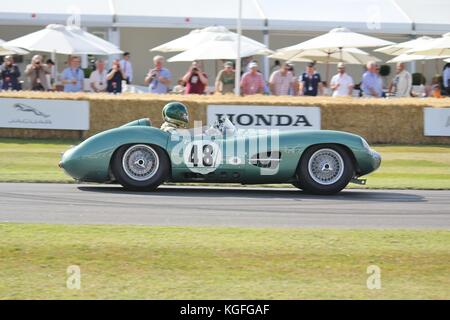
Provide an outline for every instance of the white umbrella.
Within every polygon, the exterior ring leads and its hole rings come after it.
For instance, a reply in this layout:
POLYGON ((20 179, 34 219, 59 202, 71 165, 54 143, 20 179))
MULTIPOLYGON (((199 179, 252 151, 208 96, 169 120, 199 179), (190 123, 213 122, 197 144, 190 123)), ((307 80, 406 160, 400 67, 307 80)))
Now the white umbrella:
MULTIPOLYGON (((238 51, 237 48, 238 45, 237 40, 237 34, 229 34, 227 35, 219 35, 212 39, 179 54, 167 60, 170 62, 202 60, 236 60, 238 51)), ((242 37, 240 47, 240 57, 246 57, 256 55, 268 55, 273 53, 273 51, 269 50, 265 45, 253 40, 249 41, 242 37)))
POLYGON ((382 61, 375 57, 370 55, 366 52, 362 50, 355 48, 343 48, 342 51, 342 56, 340 51, 329 51, 321 49, 309 49, 298 52, 287 52, 279 51, 269 57, 269 58, 286 60, 293 61, 315 61, 321 63, 334 63, 343 62, 347 64, 365 64, 370 61, 382 61))
POLYGON ((450 57, 449 59, 445 59, 444 62, 449 62, 450 64, 450 57))
POLYGON ((193 30, 188 34, 176 39, 156 47, 150 49, 150 51, 171 52, 178 52, 187 50, 207 41, 211 40, 218 35, 228 34, 232 32, 226 28, 221 26, 213 26, 202 29, 197 29, 193 30))
POLYGON ((408 53, 413 54, 444 57, 450 56, 450 32, 443 35, 442 37, 434 39, 421 46, 418 46, 406 52, 408 53))
POLYGON ((298 62, 314 61, 327 64, 326 69, 326 79, 329 79, 329 64, 343 62, 347 64, 361 64, 363 65, 370 61, 382 61, 362 50, 355 48, 343 48, 342 50, 332 51, 325 49, 309 49, 298 51, 278 51, 269 58, 273 58, 298 62))
POLYGON ((117 47, 117 46, 112 43, 101 38, 84 30, 77 26, 67 26, 66 29, 71 32, 83 39, 92 43, 99 47, 103 50, 109 55, 121 54, 124 52, 117 47))
POLYGON ((38 51, 71 55, 69 54, 86 54, 105 55, 109 53, 99 45, 78 35, 69 31, 64 25, 50 24, 46 28, 4 43, 8 46, 22 48, 32 51, 38 51))
MULTIPOLYGON (((384 53, 390 55, 400 55, 404 54, 410 50, 414 48, 430 44, 431 43, 429 42, 433 40, 433 38, 427 36, 423 36, 418 38, 404 42, 395 44, 380 48, 374 50, 375 52, 379 52, 384 53)), ((421 59, 416 59, 419 60, 421 59)))
POLYGON ((427 60, 442 59, 442 57, 438 56, 417 55, 413 54, 401 54, 390 60, 385 63, 408 62, 422 60, 427 60))
MULTIPOLYGON (((231 32, 226 28, 222 26, 212 26, 201 29, 197 29, 192 31, 186 35, 161 45, 151 49, 149 51, 171 52, 179 52, 188 50, 196 47, 204 43, 215 39, 219 36, 228 35, 233 37, 237 37, 237 33, 231 32)), ((260 44, 260 43, 250 38, 243 36, 241 36, 242 41, 245 41, 251 43, 260 44)))
POLYGON ((29 53, 28 51, 20 48, 11 47, 7 46, 4 46, 4 43, 6 43, 4 40, 0 39, 0 56, 11 55, 24 55, 29 53))
POLYGON ((346 28, 335 28, 327 33, 306 41, 293 46, 283 48, 278 50, 284 52, 299 52, 309 49, 321 49, 330 52, 342 51, 343 48, 354 48, 373 47, 384 46, 394 44, 392 42, 361 34, 353 32, 346 28))

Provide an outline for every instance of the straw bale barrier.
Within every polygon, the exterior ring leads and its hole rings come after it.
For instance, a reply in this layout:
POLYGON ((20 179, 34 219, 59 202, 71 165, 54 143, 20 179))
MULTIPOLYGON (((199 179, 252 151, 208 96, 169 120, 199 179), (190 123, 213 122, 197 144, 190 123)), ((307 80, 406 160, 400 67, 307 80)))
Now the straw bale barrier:
POLYGON ((83 133, 67 130, 8 129, 0 128, 0 137, 64 138, 85 138, 104 130, 115 127, 135 119, 147 117, 151 119, 154 126, 162 125, 161 110, 168 101, 178 100, 189 106, 191 126, 194 120, 200 120, 206 123, 206 108, 208 104, 251 105, 309 106, 317 106, 321 108, 321 122, 322 129, 326 129, 346 131, 362 135, 371 143, 420 144, 450 144, 450 137, 427 137, 423 135, 423 108, 430 106, 438 108, 443 107, 450 107, 450 98, 438 99, 434 98, 368 99, 337 98, 325 97, 289 97, 261 96, 238 97, 227 95, 195 96, 135 94, 127 93, 116 96, 105 94, 72 93, 48 92, 46 93, 21 91, 23 92, 0 92, 0 97, 18 98, 63 99, 88 100, 90 104, 90 130, 83 133))

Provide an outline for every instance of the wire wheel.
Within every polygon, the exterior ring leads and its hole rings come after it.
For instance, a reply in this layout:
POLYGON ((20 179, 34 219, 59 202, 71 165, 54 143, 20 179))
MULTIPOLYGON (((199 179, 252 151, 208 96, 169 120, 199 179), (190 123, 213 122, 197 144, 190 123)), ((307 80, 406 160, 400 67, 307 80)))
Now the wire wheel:
POLYGON ((124 154, 122 160, 122 167, 126 175, 131 179, 137 181, 145 181, 151 178, 155 175, 158 170, 159 166, 159 157, 156 151, 151 147, 147 145, 140 144, 134 145, 128 148, 124 154))
POLYGON ((321 185, 331 185, 337 182, 342 176, 345 168, 344 161, 339 153, 332 149, 326 148, 317 150, 310 158, 308 162, 308 170, 309 174, 313 180, 317 183, 321 185))

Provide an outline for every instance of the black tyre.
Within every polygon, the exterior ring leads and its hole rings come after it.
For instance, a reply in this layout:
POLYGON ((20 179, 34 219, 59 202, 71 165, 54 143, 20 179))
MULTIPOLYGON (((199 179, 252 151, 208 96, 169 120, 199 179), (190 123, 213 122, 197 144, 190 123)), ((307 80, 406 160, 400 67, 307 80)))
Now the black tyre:
POLYGON ((294 185, 308 192, 316 194, 333 194, 337 193, 346 187, 354 175, 354 167, 352 159, 350 155, 346 149, 339 145, 319 145, 308 148, 302 155, 297 171, 297 181, 294 185))
POLYGON ((119 148, 115 153, 112 160, 112 171, 115 177, 120 184, 127 189, 132 190, 137 190, 148 191, 156 189, 159 185, 165 181, 169 174, 170 168, 170 161, 166 153, 160 147, 141 144, 135 144, 133 145, 126 145, 119 148))
POLYGON ((302 189, 303 191, 304 187, 298 179, 297 181, 293 182, 292 185, 299 189, 302 189))

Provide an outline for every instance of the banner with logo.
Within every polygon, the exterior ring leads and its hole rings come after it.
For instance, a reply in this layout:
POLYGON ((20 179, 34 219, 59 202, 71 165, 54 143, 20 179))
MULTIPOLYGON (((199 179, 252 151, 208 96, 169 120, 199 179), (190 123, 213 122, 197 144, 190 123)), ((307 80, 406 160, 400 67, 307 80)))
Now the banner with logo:
POLYGON ((19 128, 42 129, 79 130, 89 130, 89 101, 64 100, 32 99, 0 98, 0 127, 5 128, 19 128))
POLYGON ((223 115, 227 115, 231 122, 238 128, 274 129, 285 130, 319 130, 321 127, 321 116, 319 107, 285 106, 276 106, 232 105, 208 105, 207 110, 207 122, 210 126, 223 115))
POLYGON ((424 109, 424 136, 450 136, 450 108, 433 108, 429 107, 424 109))

